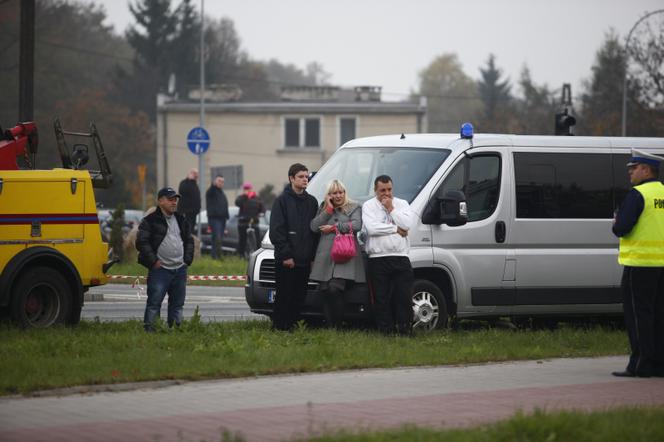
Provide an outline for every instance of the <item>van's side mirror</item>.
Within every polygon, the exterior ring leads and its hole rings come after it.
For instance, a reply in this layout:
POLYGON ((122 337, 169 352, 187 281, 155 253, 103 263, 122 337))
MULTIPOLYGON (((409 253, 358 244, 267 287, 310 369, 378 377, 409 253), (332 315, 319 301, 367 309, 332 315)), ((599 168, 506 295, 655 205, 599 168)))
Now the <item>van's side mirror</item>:
POLYGON ((422 224, 436 224, 434 225, 446 224, 450 226, 457 226, 464 225, 468 220, 465 196, 462 191, 450 190, 442 197, 437 197, 431 200, 427 206, 422 216, 422 224))
POLYGON ((438 199, 442 223, 451 226, 458 226, 466 224, 468 220, 467 206, 465 196, 462 191, 454 190, 450 190, 443 197, 438 199))

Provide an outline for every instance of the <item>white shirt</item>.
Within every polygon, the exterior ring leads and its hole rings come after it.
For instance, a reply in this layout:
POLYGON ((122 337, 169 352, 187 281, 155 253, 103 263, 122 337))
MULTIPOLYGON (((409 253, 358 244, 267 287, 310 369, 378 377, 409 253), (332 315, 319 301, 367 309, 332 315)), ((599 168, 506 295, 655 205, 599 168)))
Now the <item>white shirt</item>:
POLYGON ((406 201, 398 198, 393 198, 393 211, 389 213, 375 196, 363 204, 362 211, 363 229, 367 234, 365 249, 370 258, 389 256, 408 256, 410 245, 408 237, 403 237, 396 232, 398 227, 408 232, 415 219, 415 215, 406 201))

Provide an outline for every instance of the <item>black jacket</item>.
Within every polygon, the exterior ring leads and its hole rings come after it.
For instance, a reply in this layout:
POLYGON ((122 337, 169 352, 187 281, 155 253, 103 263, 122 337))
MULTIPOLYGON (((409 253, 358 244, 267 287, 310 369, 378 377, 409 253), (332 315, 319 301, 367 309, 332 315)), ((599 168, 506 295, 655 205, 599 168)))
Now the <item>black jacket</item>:
POLYGON ((275 258, 277 265, 285 260, 293 258, 297 266, 309 266, 313 260, 318 242, 319 235, 311 231, 310 222, 316 215, 318 207, 317 200, 305 191, 302 195, 297 195, 288 184, 282 193, 275 201, 272 207, 269 236, 275 248, 275 258))
POLYGON ((207 214, 208 218, 216 218, 229 219, 228 201, 223 189, 213 185, 206 191, 206 200, 207 214))
MULTIPOLYGON (((168 232, 168 224, 160 208, 157 208, 154 212, 144 217, 139 226, 135 245, 138 252, 138 262, 149 269, 153 267, 154 263, 158 260, 157 255, 158 248, 168 232)), ((184 263, 189 266, 193 262, 194 250, 194 241, 191 232, 191 228, 182 214, 177 212, 174 214, 180 229, 184 252, 184 263)))
POLYGON ((199 213, 201 208, 201 202, 200 191, 196 180, 186 178, 180 182, 178 192, 181 196, 178 206, 179 211, 186 213, 199 213))
POLYGON ((251 219, 254 223, 258 223, 260 214, 265 212, 264 206, 257 196, 250 198, 245 193, 236 197, 235 203, 239 208, 238 218, 239 223, 248 224, 251 219))

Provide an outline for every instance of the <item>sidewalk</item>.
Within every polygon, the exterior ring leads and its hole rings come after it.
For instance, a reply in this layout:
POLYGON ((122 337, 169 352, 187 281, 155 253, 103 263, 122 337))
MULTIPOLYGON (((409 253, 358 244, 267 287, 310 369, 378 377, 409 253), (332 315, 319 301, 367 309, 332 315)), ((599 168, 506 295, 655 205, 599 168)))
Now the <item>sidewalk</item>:
POLYGON ((332 373, 276 376, 186 383, 159 388, 35 398, 0 398, 0 439, 4 441, 48 441, 91 440, 100 441, 153 440, 220 441, 222 429, 241 434, 249 441, 278 441, 340 428, 374 429, 400 426, 406 423, 442 427, 474 425, 511 417, 518 409, 528 413, 536 408, 549 410, 570 409, 592 410, 625 405, 664 405, 664 378, 636 379, 611 377, 610 371, 625 368, 626 356, 582 359, 560 359, 465 366, 358 370, 332 373))

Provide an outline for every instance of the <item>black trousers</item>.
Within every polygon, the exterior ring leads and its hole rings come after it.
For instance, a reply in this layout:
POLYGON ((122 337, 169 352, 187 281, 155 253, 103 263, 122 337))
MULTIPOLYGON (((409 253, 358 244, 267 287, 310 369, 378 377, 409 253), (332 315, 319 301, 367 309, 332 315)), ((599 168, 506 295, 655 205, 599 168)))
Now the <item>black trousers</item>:
POLYGON ((192 234, 193 232, 195 235, 197 231, 196 226, 196 219, 198 214, 199 213, 194 211, 192 212, 187 211, 183 213, 191 229, 192 234))
POLYGON ((280 330, 291 330, 299 318, 301 308, 305 300, 310 271, 309 267, 303 267, 285 268, 279 263, 275 263, 276 296, 272 321, 273 328, 280 330))
POLYGON ((631 353, 627 370, 640 375, 651 375, 656 372, 664 375, 664 268, 658 267, 629 267, 625 266, 622 281, 624 317, 630 343, 631 353))
POLYGON ((374 300, 374 310, 376 323, 379 330, 384 333, 391 333, 398 332, 402 334, 409 333, 412 327, 413 314, 412 303, 412 293, 414 281, 414 275, 410 261, 407 257, 395 256, 368 258, 368 267, 372 293, 374 300))

